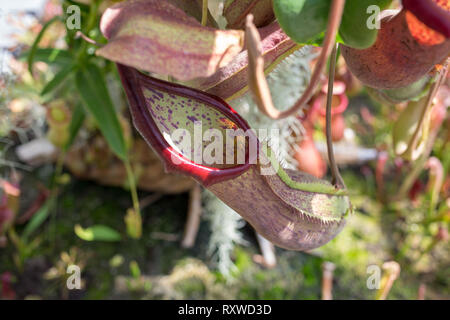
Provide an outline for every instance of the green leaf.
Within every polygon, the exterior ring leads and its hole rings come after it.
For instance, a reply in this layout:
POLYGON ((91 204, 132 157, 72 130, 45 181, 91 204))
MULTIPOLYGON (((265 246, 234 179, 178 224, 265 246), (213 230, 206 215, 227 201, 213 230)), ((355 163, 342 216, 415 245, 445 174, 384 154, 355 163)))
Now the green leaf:
POLYGON ((379 29, 368 27, 368 22, 374 22, 375 20, 371 21, 371 17, 377 12, 371 11, 367 12, 369 7, 373 5, 378 6, 382 10, 386 8, 391 2, 391 0, 347 0, 345 6, 339 33, 344 43, 348 46, 359 49, 364 49, 370 47, 375 43, 379 29))
POLYGON ((76 86, 80 94, 83 104, 91 115, 93 116, 103 135, 107 141, 111 149, 120 159, 125 160, 127 157, 127 149, 121 126, 118 119, 102 74, 96 65, 92 64, 88 64, 76 72, 76 86))
POLYGON ((75 234, 81 239, 87 241, 103 241, 112 242, 121 240, 121 235, 115 230, 107 226, 103 225, 96 225, 86 228, 82 228, 78 223, 74 228, 75 234))
POLYGON ((273 0, 273 6, 275 15, 279 23, 283 30, 291 39, 300 44, 308 43, 319 38, 322 33, 326 30, 330 8, 331 0, 273 0))
POLYGON ((59 16, 55 16, 44 24, 41 30, 36 38, 33 43, 29 51, 28 58, 28 69, 31 75, 32 73, 32 66, 34 62, 34 56, 36 51, 38 47, 38 45, 44 34, 50 25, 51 26, 54 22, 59 21, 61 21, 62 18, 59 16))
MULTIPOLYGON (((50 48, 36 48, 34 55, 34 61, 39 61, 58 66, 63 67, 69 64, 73 63, 74 60, 72 56, 69 51, 60 49, 50 48)), ((20 54, 19 59, 22 61, 27 60, 30 54, 29 50, 20 54)))
POLYGON ((85 113, 81 103, 80 103, 78 104, 77 104, 72 114, 72 117, 71 122, 69 128, 69 138, 65 146, 64 145, 64 150, 68 150, 72 144, 76 136, 84 121, 85 117, 85 113))
POLYGON ((127 213, 124 219, 126 225, 127 233, 131 238, 138 239, 142 236, 142 219, 140 215, 140 214, 135 213, 137 212, 131 208, 127 210, 127 213))
POLYGON ((410 161, 414 161, 424 152, 429 133, 430 113, 426 112, 428 105, 428 96, 424 96, 421 100, 409 102, 407 107, 402 111, 394 125, 392 132, 393 144, 395 154, 402 157, 404 159, 410 161), (415 141, 415 134, 420 124, 421 126, 419 129, 419 136, 418 141, 415 141), (425 117, 424 122, 421 124, 422 117, 425 117))
POLYGON ((134 259, 132 262, 131 260, 129 267, 130 265, 130 272, 132 276, 134 279, 138 279, 141 275, 141 271, 138 264, 134 259))
POLYGON ((45 95, 52 91, 57 87, 62 84, 65 79, 76 67, 75 65, 69 65, 57 72, 55 75, 45 86, 42 90, 41 92, 41 96, 45 95))
POLYGON ((29 222, 27 224, 22 234, 22 238, 28 238, 37 228, 41 226, 44 221, 46 220, 50 213, 51 208, 53 205, 55 200, 54 196, 47 199, 47 200, 42 206, 33 216, 29 222))

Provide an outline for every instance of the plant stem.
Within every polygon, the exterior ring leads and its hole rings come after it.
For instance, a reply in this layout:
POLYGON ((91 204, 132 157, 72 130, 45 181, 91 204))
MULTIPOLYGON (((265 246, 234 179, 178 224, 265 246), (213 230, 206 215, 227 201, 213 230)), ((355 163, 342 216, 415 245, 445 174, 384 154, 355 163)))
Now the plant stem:
POLYGON ((139 202, 137 191, 135 176, 134 175, 129 159, 127 158, 124 162, 124 163, 126 170, 131 194, 132 198, 133 206, 135 212, 139 217, 141 216, 139 202))
POLYGON ((190 194, 188 213, 187 220, 185 225, 185 229, 182 241, 181 242, 181 246, 184 248, 191 248, 194 246, 200 224, 202 210, 201 203, 201 188, 199 184, 195 184, 195 186, 191 189, 190 194))
POLYGON ((249 79, 253 79, 256 83, 252 89, 252 84, 249 80, 249 86, 254 95, 262 98, 256 98, 256 103, 261 112, 273 119, 282 119, 295 114, 304 107, 306 103, 310 100, 318 85, 322 74, 332 50, 335 46, 336 41, 336 37, 341 21, 345 5, 345 0, 333 0, 330 11, 330 15, 326 33, 321 52, 315 68, 308 86, 302 95, 292 107, 286 111, 280 112, 273 104, 270 94, 266 92, 268 87, 265 77, 263 64, 259 60, 263 59, 260 51, 260 38, 253 24, 253 17, 247 16, 246 31, 246 43, 249 54, 249 79), (253 60, 253 67, 250 60, 253 60))
POLYGON ((53 245, 56 241, 56 210, 54 210, 57 205, 58 184, 58 180, 62 173, 64 161, 66 153, 64 150, 59 155, 57 159, 55 170, 52 179, 50 189, 50 194, 47 201, 51 201, 51 206, 50 204, 49 209, 51 216, 50 226, 51 230, 50 235, 53 241, 54 239, 53 245))
POLYGON ((202 3, 202 15, 201 24, 204 26, 206 26, 208 18, 208 0, 203 0, 202 3))
POLYGON ((100 47, 103 45, 90 38, 82 32, 81 31, 77 31, 76 35, 74 36, 79 37, 80 37, 87 42, 98 47, 100 47))
POLYGON ((385 273, 381 281, 380 288, 377 293, 375 299, 378 300, 385 300, 387 297, 396 279, 399 277, 401 269, 399 264, 397 262, 393 261, 388 261, 383 264, 383 268, 385 272, 385 273))
MULTIPOLYGON (((95 0, 91 3, 90 7, 87 23, 85 31, 86 35, 88 35, 90 30, 94 28, 97 15, 97 12, 101 1, 95 0)), ((77 61, 81 63, 84 59, 86 55, 86 51, 87 43, 88 42, 84 41, 81 46, 79 50, 79 52, 77 56, 77 61)))
POLYGON ((421 113, 421 117, 414 132, 410 144, 404 154, 412 154, 416 149, 418 144, 421 137, 421 133, 425 124, 427 118, 427 114, 430 112, 433 105, 433 100, 440 86, 441 82, 441 74, 436 81, 431 87, 427 96, 426 101, 421 113))
POLYGON ((64 162, 66 153, 64 152, 66 151, 62 151, 59 155, 57 159, 54 175, 53 175, 51 183, 51 193, 52 195, 56 195, 56 188, 57 180, 60 176, 62 172, 64 162))
POLYGON ((322 300, 333 300, 332 294, 333 282, 333 273, 335 269, 335 265, 331 262, 325 261, 322 265, 322 300))
POLYGON ((15 246, 17 250, 17 258, 13 259, 18 269, 22 272, 23 270, 23 258, 22 260, 24 246, 23 242, 17 234, 13 224, 13 226, 10 227, 8 231, 8 235, 10 240, 15 246))
POLYGON ((332 176, 332 183, 342 188, 346 188, 344 182, 339 172, 338 166, 337 166, 334 155, 333 144, 331 136, 331 108, 332 104, 333 90, 335 74, 335 70, 337 54, 337 45, 335 45, 331 53, 330 61, 329 76, 327 95, 326 116, 326 130, 327 150, 332 176))
MULTIPOLYGON (((414 165, 411 171, 406 177, 399 190, 398 195, 393 200, 398 200, 404 198, 422 171, 427 160, 432 151, 434 143, 439 131, 439 128, 434 128, 428 140, 423 154, 419 158, 414 165)), ((439 88, 445 80, 447 75, 449 66, 448 61, 446 65, 441 72, 437 80, 430 89, 430 93, 428 99, 429 105, 432 105, 433 100, 439 88)), ((416 137, 420 124, 419 124, 414 134, 414 140, 416 137)), ((425 110, 429 109, 430 106, 426 106, 425 110)))

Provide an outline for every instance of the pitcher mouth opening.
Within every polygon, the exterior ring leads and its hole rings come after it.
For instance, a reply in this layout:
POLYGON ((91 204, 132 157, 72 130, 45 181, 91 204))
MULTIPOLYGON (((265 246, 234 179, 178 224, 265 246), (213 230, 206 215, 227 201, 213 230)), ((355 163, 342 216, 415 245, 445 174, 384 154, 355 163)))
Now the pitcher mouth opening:
POLYGON ((428 27, 433 30, 436 31, 446 38, 450 38, 450 0, 403 0, 402 3, 404 8, 415 16, 419 20, 428 27))
MULTIPOLYGON (((245 120, 222 99, 204 92, 150 77, 131 67, 117 64, 118 69, 122 83, 129 101, 130 109, 135 126, 140 133, 162 159, 166 170, 170 172, 178 172, 189 175, 202 184, 206 186, 236 177, 248 170, 252 164, 256 163, 258 156, 260 144, 258 139, 245 120), (232 163, 228 165, 207 165, 187 156, 168 139, 171 130, 176 129, 176 125, 170 128, 165 125, 161 126, 158 118, 149 105, 151 98, 145 96, 145 91, 161 93, 181 97, 194 104, 198 102, 212 110, 216 116, 220 114, 216 120, 220 121, 221 129, 229 128, 246 132, 246 142, 244 147, 245 155, 244 161, 232 163), (256 141, 257 148, 256 152, 249 152, 249 144, 247 140, 256 141)), ((208 119, 204 121, 212 121, 216 119, 208 119)), ((205 114, 199 114, 201 118, 205 114)), ((194 120, 188 117, 195 124, 194 120)))

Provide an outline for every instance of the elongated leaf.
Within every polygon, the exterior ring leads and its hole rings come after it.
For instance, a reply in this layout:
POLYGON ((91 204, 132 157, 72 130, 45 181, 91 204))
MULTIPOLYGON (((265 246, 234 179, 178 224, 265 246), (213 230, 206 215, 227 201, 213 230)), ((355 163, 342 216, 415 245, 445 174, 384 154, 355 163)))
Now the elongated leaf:
POLYGON ((129 266, 130 268, 130 272, 132 276, 134 279, 138 279, 141 275, 141 271, 137 262, 133 260, 134 261, 131 261, 129 266))
POLYGON ((391 2, 391 0, 347 0, 346 2, 339 33, 344 43, 348 46, 359 49, 364 49, 370 47, 375 43, 378 32, 378 29, 373 25, 376 19, 370 21, 370 19, 376 12, 367 9, 371 6, 375 6, 382 10, 386 8, 391 2))
POLYGON ((424 151, 429 131, 430 117, 430 113, 425 111, 428 105, 428 97, 426 96, 418 101, 411 101, 405 109, 401 113, 393 128, 392 135, 393 133, 393 139, 394 151, 396 155, 401 156, 407 160, 412 161, 416 160, 424 151), (425 123, 419 130, 419 139, 414 146, 414 136, 418 126, 423 116, 425 116, 425 123))
POLYGON ((103 77, 97 66, 93 64, 89 64, 76 72, 76 86, 82 99, 83 104, 96 121, 102 133, 112 150, 120 159, 125 160, 127 157, 127 150, 123 133, 103 77))
POLYGON ((304 44, 317 39, 322 33, 326 30, 331 3, 331 0, 273 0, 274 11, 278 21, 283 30, 291 39, 300 44, 304 44))
POLYGON ((83 228, 77 224, 74 228, 75 234, 81 239, 87 241, 103 241, 112 242, 121 240, 121 235, 115 230, 107 226, 103 225, 95 225, 87 228, 83 228))
POLYGON ((163 161, 167 171, 175 171, 192 177, 212 192, 249 222, 260 234, 279 246, 294 250, 307 250, 323 245, 334 237, 344 227, 346 215, 351 212, 351 206, 345 190, 338 189, 326 181, 315 178, 307 174, 283 169, 269 146, 261 143, 245 121, 220 98, 190 88, 151 78, 130 67, 117 65, 127 95, 134 123, 138 130, 163 161), (197 129, 204 135, 208 132, 215 138, 209 143, 205 136, 200 142, 196 136, 197 129), (236 139, 235 143, 228 144, 230 135, 236 139))
POLYGON ((254 17, 254 22, 257 27, 262 27, 267 25, 272 22, 275 18, 272 6, 272 0, 227 0, 224 5, 223 13, 228 23, 227 28, 240 29, 245 29, 245 19, 248 14, 252 14, 254 17))
POLYGON ((27 238, 38 228, 40 227, 47 218, 48 217, 53 206, 54 205, 55 197, 51 197, 47 199, 47 200, 42 206, 33 216, 27 224, 22 234, 22 237, 26 239, 27 238))
MULTIPOLYGON (((222 99, 230 100, 238 97, 248 91, 247 75, 248 71, 248 56, 247 51, 243 51, 236 56, 228 65, 220 69, 210 77, 204 78, 200 78, 190 81, 189 85, 193 87, 221 97, 222 99)), ((284 33, 276 22, 268 26, 258 30, 262 39, 262 46, 264 61, 264 67, 266 74, 274 69, 278 63, 301 47, 293 41, 284 33)))
POLYGON ((81 103, 78 103, 75 108, 72 114, 71 121, 69 128, 69 138, 66 143, 64 147, 64 150, 68 150, 73 143, 84 121, 85 117, 85 113, 83 107, 81 103))
POLYGON ((54 22, 59 21, 62 19, 60 16, 55 16, 44 24, 41 30, 36 38, 33 43, 29 51, 28 58, 27 63, 28 61, 28 69, 31 74, 32 74, 32 68, 34 61, 34 56, 39 43, 49 26, 51 26, 54 22))
POLYGON ((68 65, 62 69, 57 73, 55 75, 45 86, 42 90, 41 93, 42 96, 52 91, 57 87, 62 84, 65 79, 71 72, 75 70, 76 66, 74 65, 68 65))
POLYGON ((143 1, 139 0, 119 3, 105 11, 102 18, 100 27, 103 35, 110 40, 107 45, 97 50, 97 54, 113 61, 148 71, 172 76, 180 80, 187 80, 199 77, 211 76, 218 68, 226 65, 242 50, 243 32, 235 30, 219 30, 203 26, 197 21, 166 1, 152 0, 143 1))
MULTIPOLYGON (((52 64, 61 67, 63 67, 73 63, 74 60, 69 51, 61 49, 49 48, 36 48, 34 55, 34 61, 39 61, 44 62, 48 64, 52 64)), ((30 51, 25 51, 19 55, 19 60, 23 61, 27 60, 30 54, 30 51)))

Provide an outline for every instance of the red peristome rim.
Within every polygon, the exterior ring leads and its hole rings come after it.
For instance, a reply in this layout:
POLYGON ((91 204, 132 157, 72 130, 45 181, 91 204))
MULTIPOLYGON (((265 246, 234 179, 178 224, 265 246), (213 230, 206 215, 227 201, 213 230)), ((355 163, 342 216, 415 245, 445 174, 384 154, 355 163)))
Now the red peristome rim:
MULTIPOLYGON (((337 115, 344 113, 348 106, 349 102, 349 100, 346 94, 341 94, 337 95, 333 95, 339 97, 340 101, 339 105, 337 107, 333 107, 331 110, 331 114, 332 116, 337 115)), ((322 107, 324 99, 325 101, 327 96, 323 95, 319 95, 314 101, 313 108, 318 111, 321 116, 324 117, 326 116, 326 108, 322 107)))
MULTIPOLYGON (((344 94, 346 90, 346 86, 345 82, 341 81, 334 81, 333 90, 333 95, 339 95, 344 94)), ((324 85, 323 84, 321 91, 322 93, 327 94, 328 90, 328 83, 324 85)))
POLYGON ((150 114, 146 106, 146 102, 140 87, 145 84, 163 91, 180 95, 199 100, 215 108, 237 124, 237 126, 245 131, 249 130, 250 128, 246 121, 224 101, 220 98, 203 92, 198 90, 149 77, 133 68, 116 63, 122 83, 128 98, 134 125, 138 131, 148 143, 162 159, 167 172, 176 172, 191 176, 200 183, 206 186, 236 177, 248 170, 255 159, 250 157, 246 149, 246 163, 229 168, 222 169, 204 166, 196 163, 181 154, 171 147, 161 134, 153 118, 150 114), (172 163, 174 158, 178 159, 178 164, 172 163))
POLYGON ((437 3, 432 0, 402 0, 403 7, 407 10, 413 13, 418 19, 429 27, 443 34, 446 38, 450 38, 450 11, 446 10, 438 5, 437 3))

